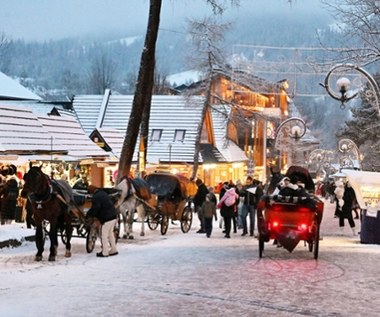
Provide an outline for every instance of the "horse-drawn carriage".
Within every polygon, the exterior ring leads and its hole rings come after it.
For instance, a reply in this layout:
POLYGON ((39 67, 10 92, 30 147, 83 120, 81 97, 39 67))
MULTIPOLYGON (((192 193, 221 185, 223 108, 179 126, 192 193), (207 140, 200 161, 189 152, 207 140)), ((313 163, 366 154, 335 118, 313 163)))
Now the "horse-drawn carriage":
POLYGON ((320 199, 313 194, 307 191, 314 191, 314 184, 307 170, 299 167, 290 167, 286 175, 295 184, 300 181, 303 184, 302 191, 298 190, 293 185, 294 191, 284 191, 285 195, 281 195, 281 190, 278 194, 263 196, 259 202, 257 211, 259 238, 259 257, 263 257, 264 243, 273 239, 277 244, 292 252, 299 242, 303 240, 308 246, 309 251, 314 253, 314 258, 317 259, 319 251, 320 225, 322 220, 324 204, 320 199))
POLYGON ((169 226, 169 218, 173 221, 180 221, 181 229, 183 233, 187 233, 191 228, 193 216, 193 212, 191 200, 196 191, 196 185, 185 177, 180 175, 175 175, 170 173, 160 172, 150 174, 146 178, 146 182, 148 183, 152 198, 145 205, 147 216, 148 226, 152 229, 161 224, 161 234, 165 235, 169 226))

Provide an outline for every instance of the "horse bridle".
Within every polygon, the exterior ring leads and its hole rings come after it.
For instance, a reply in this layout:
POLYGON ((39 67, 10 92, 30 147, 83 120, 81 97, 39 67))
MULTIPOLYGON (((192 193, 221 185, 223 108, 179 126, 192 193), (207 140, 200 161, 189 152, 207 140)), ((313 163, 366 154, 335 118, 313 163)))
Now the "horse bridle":
POLYGON ((53 193, 53 187, 51 182, 49 178, 44 175, 42 175, 46 181, 47 183, 47 191, 41 195, 37 194, 34 192, 31 193, 28 197, 28 198, 31 202, 35 202, 37 205, 37 209, 42 209, 42 204, 49 201, 52 197, 53 193))

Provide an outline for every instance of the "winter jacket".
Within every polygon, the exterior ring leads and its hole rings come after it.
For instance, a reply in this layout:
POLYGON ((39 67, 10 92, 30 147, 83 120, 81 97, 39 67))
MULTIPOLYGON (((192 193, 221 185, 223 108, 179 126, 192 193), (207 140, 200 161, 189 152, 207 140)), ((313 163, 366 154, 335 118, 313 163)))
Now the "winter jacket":
POLYGON ((209 192, 209 191, 205 184, 203 183, 198 186, 198 188, 197 192, 195 195, 193 199, 193 204, 194 202, 195 207, 201 207, 201 206, 205 200, 206 196, 209 192))
POLYGON ((202 209, 203 217, 206 218, 212 218, 213 216, 216 218, 217 218, 216 213, 216 206, 212 201, 208 201, 206 200, 202 205, 202 209))
POLYGON ((109 221, 117 218, 116 210, 112 201, 109 195, 104 191, 98 188, 92 196, 92 207, 88 210, 87 215, 89 217, 95 217, 103 224, 109 221))
POLYGON ((244 186, 242 190, 239 192, 239 196, 244 197, 244 201, 243 204, 252 206, 257 207, 257 204, 263 194, 263 190, 261 186, 259 185, 256 186, 256 192, 254 193, 249 192, 248 189, 255 188, 255 185, 251 185, 247 186, 244 186))
POLYGON ((239 197, 239 196, 236 192, 235 188, 230 188, 230 189, 226 191, 226 192, 221 199, 218 204, 217 207, 221 209, 221 215, 224 217, 228 216, 233 217, 235 212, 235 204, 228 206, 224 203, 225 201, 226 200, 231 198, 235 199, 235 202, 239 197))
POLYGON ((7 181, 2 193, 1 202, 1 219, 8 219, 12 220, 15 219, 16 206, 17 204, 17 199, 19 195, 19 191, 18 184, 17 180, 16 180, 12 178, 7 181))

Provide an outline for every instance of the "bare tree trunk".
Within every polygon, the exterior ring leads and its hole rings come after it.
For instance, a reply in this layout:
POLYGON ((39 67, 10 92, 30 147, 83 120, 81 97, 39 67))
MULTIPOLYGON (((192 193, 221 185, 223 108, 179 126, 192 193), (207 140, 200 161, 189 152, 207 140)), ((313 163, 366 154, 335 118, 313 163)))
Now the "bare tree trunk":
MULTIPOLYGON (((146 169, 146 165, 148 146, 149 129, 149 125, 151 106, 152 94, 146 98, 145 103, 140 130, 140 148, 143 152, 143 161, 142 163, 140 162, 139 166, 141 166, 143 170, 139 170, 141 176, 141 172, 146 169)), ((154 72, 150 70, 150 91, 153 91, 154 81, 154 72)), ((141 157, 138 158, 141 159, 141 157)))
POLYGON ((155 53, 159 27, 162 0, 150 0, 150 7, 148 24, 144 48, 141 57, 140 67, 131 112, 119 162, 119 166, 117 182, 118 183, 122 177, 127 176, 130 174, 131 165, 137 141, 140 126, 145 106, 147 105, 147 101, 151 99, 153 84, 150 82, 153 80, 155 64, 155 53))
POLYGON ((206 96, 203 107, 202 112, 201 119, 197 129, 197 134, 195 142, 195 146, 194 159, 193 169, 191 177, 193 179, 197 178, 196 177, 199 165, 199 157, 201 140, 203 124, 205 120, 207 112, 210 106, 211 100, 211 91, 212 79, 211 75, 208 79, 208 81, 206 91, 206 96))

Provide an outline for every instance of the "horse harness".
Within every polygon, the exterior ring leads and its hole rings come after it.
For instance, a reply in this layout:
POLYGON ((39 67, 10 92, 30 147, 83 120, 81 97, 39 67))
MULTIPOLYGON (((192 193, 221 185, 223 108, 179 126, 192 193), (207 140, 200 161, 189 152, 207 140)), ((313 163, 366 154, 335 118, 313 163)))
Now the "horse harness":
POLYGON ((54 191, 54 189, 52 183, 48 177, 47 180, 48 190, 42 195, 38 195, 34 192, 28 196, 29 201, 31 202, 35 202, 37 205, 37 209, 42 209, 42 204, 47 202, 56 197, 66 205, 68 205, 66 201, 58 192, 54 191))

